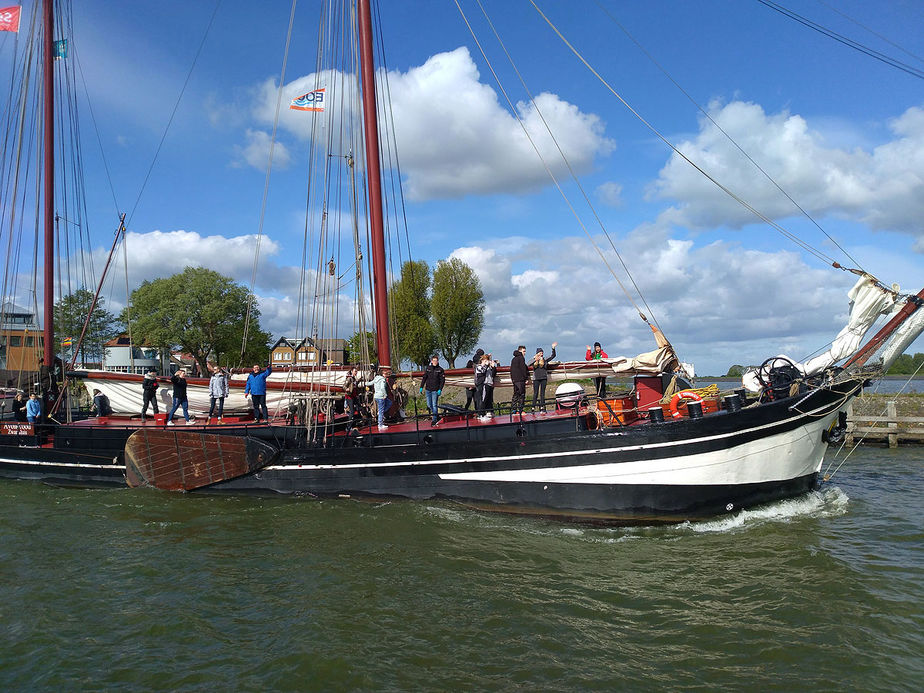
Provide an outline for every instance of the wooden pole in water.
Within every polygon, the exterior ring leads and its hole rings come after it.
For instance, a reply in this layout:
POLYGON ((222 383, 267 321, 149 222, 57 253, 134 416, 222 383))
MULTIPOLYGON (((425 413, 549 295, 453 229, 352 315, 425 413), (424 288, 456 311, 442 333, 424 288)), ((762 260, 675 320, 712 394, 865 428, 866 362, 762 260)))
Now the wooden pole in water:
POLYGON ((363 114, 370 221, 374 315, 376 328, 376 342, 378 362, 381 366, 390 365, 391 358, 387 298, 387 281, 379 151, 375 80, 374 72, 372 28, 370 0, 358 0, 358 14, 360 37, 361 79, 363 98, 363 114))

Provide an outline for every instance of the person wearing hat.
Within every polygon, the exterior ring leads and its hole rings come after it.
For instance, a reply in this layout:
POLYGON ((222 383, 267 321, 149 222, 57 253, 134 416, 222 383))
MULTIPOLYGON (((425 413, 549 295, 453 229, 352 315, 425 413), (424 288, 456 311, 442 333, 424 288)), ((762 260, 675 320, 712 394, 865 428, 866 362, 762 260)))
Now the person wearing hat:
MULTIPOLYGON (((594 342, 593 351, 588 344, 585 360, 589 361, 594 360, 599 360, 608 358, 607 354, 602 349, 600 342, 594 342)), ((597 395, 600 399, 605 396, 606 384, 606 376, 594 378, 597 395)))
POLYGON ((98 389, 93 389, 93 396, 94 394, 92 408, 96 413, 97 417, 106 417, 112 415, 112 409, 108 397, 98 389))
POLYGON ((529 370, 525 360, 526 347, 521 345, 513 353, 513 357, 510 366, 510 376, 513 387, 513 392, 511 402, 511 413, 515 414, 517 413, 522 414, 525 404, 526 384, 529 380, 529 370))
POLYGON ((553 342, 551 353, 546 360, 542 347, 538 347, 531 363, 533 370, 533 399, 532 406, 534 411, 546 412, 545 394, 548 378, 548 363, 556 358, 556 352, 557 342, 553 342))
POLYGON ((159 385, 156 379, 156 373, 152 367, 145 375, 142 382, 143 402, 143 407, 141 413, 141 421, 145 422, 149 404, 153 407, 153 412, 155 415, 159 413, 158 404, 156 395, 159 385))
POLYGON ((384 418, 385 414, 391 406, 392 402, 388 397, 388 384, 386 379, 391 373, 391 368, 388 366, 383 366, 372 380, 373 394, 377 407, 377 419, 379 431, 388 429, 384 422, 384 418))

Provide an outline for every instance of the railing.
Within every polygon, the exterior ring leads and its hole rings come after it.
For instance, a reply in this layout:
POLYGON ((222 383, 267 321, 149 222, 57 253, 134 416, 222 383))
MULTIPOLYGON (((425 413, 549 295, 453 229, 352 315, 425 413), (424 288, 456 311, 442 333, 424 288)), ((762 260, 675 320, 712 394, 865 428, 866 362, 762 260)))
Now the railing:
POLYGON ((924 443, 924 417, 898 417, 895 401, 887 401, 886 416, 875 416, 859 415, 854 412, 852 401, 848 406, 848 423, 846 437, 846 445, 853 445, 856 440, 860 442, 887 442, 890 448, 896 448, 900 442, 924 443))

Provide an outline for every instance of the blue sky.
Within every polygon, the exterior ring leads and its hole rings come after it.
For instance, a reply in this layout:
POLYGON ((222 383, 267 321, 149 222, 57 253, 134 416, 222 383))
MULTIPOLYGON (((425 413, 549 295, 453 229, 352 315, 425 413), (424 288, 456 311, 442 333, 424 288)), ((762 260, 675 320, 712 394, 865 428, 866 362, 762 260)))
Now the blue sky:
MULTIPOLYGON (((566 2, 535 2, 622 97, 664 136, 761 212, 844 265, 851 262, 738 152, 619 27, 623 26, 657 63, 868 271, 915 293, 924 276, 924 82, 794 22, 754 0, 615 2, 566 2)), ((482 346, 505 359, 518 343, 533 347, 559 341, 559 358, 582 358, 585 345, 599 340, 612 357, 650 350, 654 342, 535 157, 452 0, 384 2, 383 28, 413 257, 433 263, 451 256, 461 257, 480 274, 488 303, 482 346)), ((698 373, 723 373, 732 363, 753 364, 780 352, 800 359, 825 346, 843 325, 852 275, 828 267, 758 220, 681 161, 578 61, 526 0, 481 1, 574 168, 656 318, 683 360, 695 363, 698 373)), ((208 266, 249 285, 263 192, 266 155, 290 9, 289 2, 222 1, 147 186, 129 223, 129 284, 179 271, 187 264, 208 266)), ((214 2, 117 3, 83 0, 74 6, 75 45, 121 212, 135 208, 139 190, 214 9, 214 2)), ((291 335, 297 321, 298 262, 304 228, 305 153, 308 146, 306 114, 287 111, 280 124, 257 285, 265 329, 291 335)), ((788 0, 786 8, 917 68, 924 69, 924 5, 916 1, 788 0)), ((117 215, 89 119, 82 116, 91 233, 97 256, 108 250, 117 215)), ((288 101, 315 70, 318 3, 301 1, 298 8, 285 81, 288 101)), ((533 133, 537 116, 475 2, 459 0, 500 77, 533 133)), ((563 184, 598 245, 609 247, 574 185, 563 184)), ((125 303, 122 278, 107 290, 111 308, 125 303)), ((10 44, 0 38, 0 65, 9 66, 10 44)), ((339 331, 347 337, 353 323, 341 317, 339 331)), ((551 152, 550 142, 540 134, 540 150, 551 152)), ((550 156, 552 170, 561 174, 561 162, 550 156)))

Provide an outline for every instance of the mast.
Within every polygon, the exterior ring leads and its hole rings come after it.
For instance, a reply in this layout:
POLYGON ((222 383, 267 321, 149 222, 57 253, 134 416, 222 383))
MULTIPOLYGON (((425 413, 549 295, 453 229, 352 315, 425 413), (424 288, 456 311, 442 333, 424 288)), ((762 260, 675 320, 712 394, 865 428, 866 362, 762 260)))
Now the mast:
POLYGON ((363 96, 363 113, 370 221, 374 315, 376 330, 376 346, 380 366, 390 365, 391 356, 387 299, 387 282, 380 168, 376 97, 374 77, 372 28, 370 4, 371 0, 358 0, 358 16, 360 35, 361 80, 363 96))
POLYGON ((44 160, 44 249, 43 314, 44 365, 53 373, 55 352, 54 345, 53 311, 54 303, 54 77, 53 64, 54 0, 45 0, 43 7, 43 59, 44 65, 43 84, 44 160))

